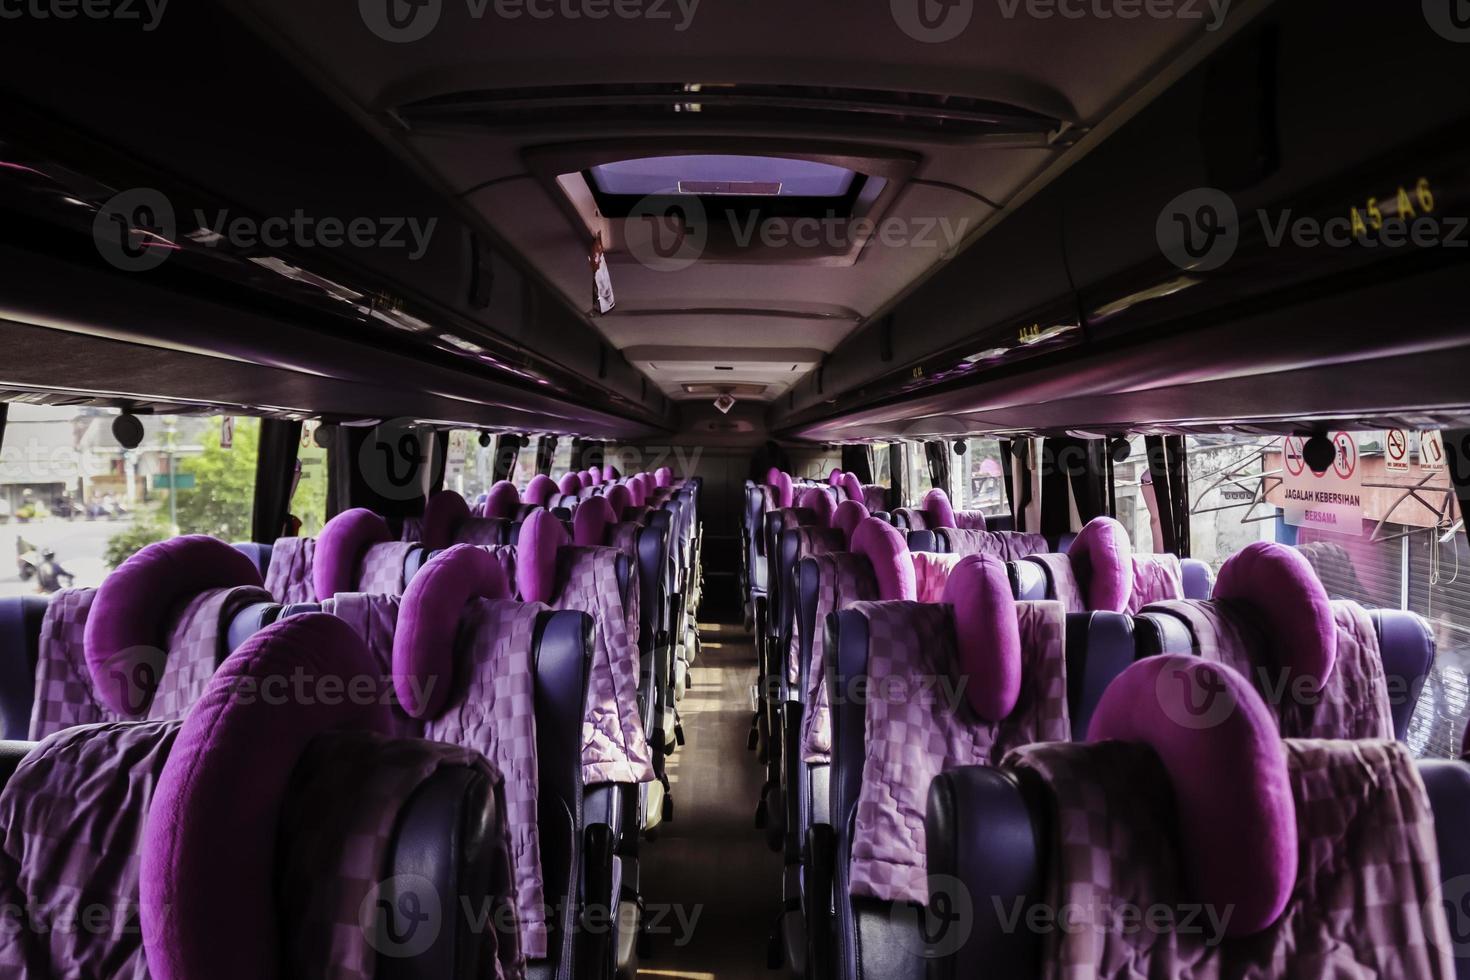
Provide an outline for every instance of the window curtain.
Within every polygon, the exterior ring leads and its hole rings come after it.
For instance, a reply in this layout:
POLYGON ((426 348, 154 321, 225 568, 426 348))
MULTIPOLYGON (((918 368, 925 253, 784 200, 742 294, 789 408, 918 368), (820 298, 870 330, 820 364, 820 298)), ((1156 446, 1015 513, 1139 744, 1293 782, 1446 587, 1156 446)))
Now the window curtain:
POLYGON ((583 470, 588 468, 588 464, 584 460, 584 455, 587 443, 579 438, 573 438, 571 444, 570 460, 569 465, 570 471, 579 473, 583 470))
POLYGON ((0 449, 3 449, 4 439, 8 416, 8 403, 0 402, 0 449))
POLYGON ((536 474, 550 476, 557 445, 557 436, 547 435, 539 438, 537 445, 536 458, 536 474))
POLYGON ((260 424, 258 454, 252 515, 252 541, 264 543, 274 542, 283 532, 288 519, 302 429, 301 421, 262 419, 260 424))
POLYGON ((396 427, 380 433, 379 427, 352 427, 333 425, 328 445, 328 517, 351 507, 363 507, 380 514, 394 524, 403 517, 421 515, 428 495, 441 486, 448 441, 435 431, 426 429, 408 430, 396 427))
POLYGON ((950 479, 950 443, 942 440, 925 442, 925 453, 929 471, 931 487, 943 489, 948 495, 950 479))
POLYGON ((903 442, 892 442, 888 446, 890 484, 888 495, 889 510, 892 510, 904 504, 905 471, 905 447, 903 442))
POLYGON ((873 451, 871 446, 858 444, 859 445, 842 445, 841 450, 841 469, 854 473, 862 484, 873 484, 873 451))
POLYGON ((1145 447, 1150 477, 1165 550, 1180 557, 1190 557, 1190 538, 1186 448, 1183 436, 1145 436, 1145 447))
POLYGON ((527 440, 523 437, 515 434, 507 433, 499 436, 496 443, 496 452, 492 467, 492 483, 509 479, 514 469, 519 452, 527 440))

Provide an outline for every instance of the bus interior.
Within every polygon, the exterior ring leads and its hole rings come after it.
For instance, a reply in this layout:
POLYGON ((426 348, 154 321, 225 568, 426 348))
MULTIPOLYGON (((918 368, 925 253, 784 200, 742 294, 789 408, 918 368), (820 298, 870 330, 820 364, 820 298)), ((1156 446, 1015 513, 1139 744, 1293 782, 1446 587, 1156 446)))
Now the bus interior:
POLYGON ((1305 0, 217 0, 0 0, 0 966, 4 978, 238 980, 911 980, 1361 977, 1470 978, 1470 494, 1470 8, 1461 0, 1369 4, 1305 0))

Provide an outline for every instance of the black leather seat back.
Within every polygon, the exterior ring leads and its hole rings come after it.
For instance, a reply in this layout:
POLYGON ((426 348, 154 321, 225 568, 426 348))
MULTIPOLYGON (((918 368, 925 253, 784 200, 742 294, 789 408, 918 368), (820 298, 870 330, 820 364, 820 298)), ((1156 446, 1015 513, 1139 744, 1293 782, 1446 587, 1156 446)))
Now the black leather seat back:
POLYGON ((47 605, 47 599, 41 595, 0 598, 0 738, 14 740, 27 738, 34 698, 35 674, 39 652, 40 632, 47 605))

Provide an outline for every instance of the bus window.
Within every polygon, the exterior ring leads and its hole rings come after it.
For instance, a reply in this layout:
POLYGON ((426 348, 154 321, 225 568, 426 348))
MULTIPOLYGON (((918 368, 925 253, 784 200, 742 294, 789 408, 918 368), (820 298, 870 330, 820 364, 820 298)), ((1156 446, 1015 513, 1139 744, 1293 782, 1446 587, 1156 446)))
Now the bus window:
POLYGON ((556 440, 555 448, 552 457, 551 476, 557 479, 571 471, 572 457, 572 438, 567 436, 558 436, 556 440))
POLYGON ((1266 503, 1262 480, 1268 455, 1281 440, 1268 437, 1224 435, 1186 437, 1187 482, 1190 498, 1190 556, 1205 561, 1216 571, 1229 556, 1250 543, 1274 538, 1277 509, 1266 503))
POLYGON ((890 471, 889 443, 881 442, 871 444, 874 483, 886 487, 892 487, 892 479, 890 471))
POLYGON ((925 494, 933 487, 925 446, 922 441, 906 440, 904 444, 903 505, 916 508, 925 494))
POLYGON ((291 503, 290 514, 301 522, 298 535, 305 537, 314 537, 321 529, 326 519, 326 503, 328 482, 327 465, 328 455, 326 449, 316 445, 315 433, 320 423, 310 420, 304 423, 298 450, 299 475, 291 503))
POLYGON ((141 416, 145 434, 138 448, 125 450, 111 434, 117 409, 58 407, 12 403, 3 448, 0 452, 0 553, 17 557, 0 565, 0 595, 20 595, 70 586, 95 586, 111 571, 144 545, 179 534, 208 534, 230 541, 250 540, 259 429, 258 419, 190 416, 141 416))
POLYGON ((952 481, 954 485, 953 502, 958 509, 983 512, 987 516, 1006 515, 1008 510, 1001 467, 999 441, 992 438, 971 438, 967 440, 965 455, 955 457, 952 481))

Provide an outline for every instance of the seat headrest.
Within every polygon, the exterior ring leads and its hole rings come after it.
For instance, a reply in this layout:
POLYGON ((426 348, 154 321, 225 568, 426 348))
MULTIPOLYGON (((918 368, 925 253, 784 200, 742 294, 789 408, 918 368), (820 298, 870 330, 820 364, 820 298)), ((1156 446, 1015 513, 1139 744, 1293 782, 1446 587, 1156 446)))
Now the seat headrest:
POLYGON ((549 476, 539 473, 531 478, 522 496, 522 503, 545 507, 552 496, 558 492, 557 484, 549 476))
POLYGON ((604 481, 603 471, 601 466, 590 466, 585 472, 590 479, 590 485, 595 486, 600 486, 604 481))
POLYGON ((561 477, 557 484, 559 493, 573 495, 578 494, 581 490, 583 485, 580 475, 576 473, 567 473, 561 477))
POLYGON ((1091 722, 1087 741, 1112 739, 1147 744, 1157 753, 1172 783, 1179 822, 1179 857, 1193 898, 1209 907, 1234 909, 1225 934, 1244 937, 1274 924, 1288 904, 1295 882, 1299 857, 1295 805, 1279 729, 1262 699, 1246 679, 1229 667, 1186 655, 1158 655, 1135 662, 1114 679, 1102 696, 1091 722))
POLYGON ((594 497, 582 502, 573 514, 573 539, 575 544, 582 546, 601 546, 606 538, 607 529, 618 522, 617 516, 606 497, 594 497))
POLYGON ((870 516, 868 509, 862 502, 854 500, 846 500, 837 504, 833 512, 830 526, 840 529, 849 542, 859 524, 870 516))
POLYGON ((766 485, 775 486, 779 475, 782 471, 777 467, 773 466, 768 469, 765 479, 766 485))
POLYGON ((955 513, 947 494, 942 488, 937 487, 928 491, 922 499, 921 507, 927 518, 927 522, 930 528, 957 528, 955 513))
POLYGON ((330 598, 339 592, 354 591, 356 583, 356 571, 363 557, 372 545, 392 541, 393 537, 385 519, 366 508, 353 508, 339 514, 325 524, 318 536, 313 558, 312 577, 317 600, 330 598))
POLYGON ((914 566, 904 538, 895 528, 880 519, 867 517, 858 524, 851 538, 850 551, 866 558, 872 566, 880 600, 916 600, 917 596, 914 566))
POLYGON ((624 512, 635 505, 632 492, 626 484, 617 484, 610 487, 603 497, 611 506, 615 515, 620 521, 624 512))
POLYGON ((771 487, 778 507, 783 509, 792 507, 794 500, 794 490, 791 478, 786 472, 772 468, 767 484, 771 487))
POLYGON ((661 488, 666 487, 671 487, 673 482, 673 474, 670 468, 665 466, 655 470, 654 475, 653 473, 656 486, 661 488))
POLYGON ((151 696, 160 680, 169 614, 183 600, 213 589, 263 585, 258 569, 248 557, 221 540, 205 535, 188 535, 150 544, 130 557, 101 583, 84 626, 83 645, 86 663, 97 697, 111 710, 126 717, 138 713, 138 695, 151 696))
POLYGON ((519 596, 522 602, 549 602, 555 593, 558 551, 562 546, 572 544, 564 527, 549 511, 541 510, 531 514, 523 522, 517 544, 516 567, 516 582, 519 596))
POLYGON ((1087 606, 1090 611, 1126 612, 1132 589, 1133 575, 1131 544, 1122 525, 1112 517, 1100 516, 1090 521, 1077 535, 1066 551, 1072 561, 1074 572, 1087 596, 1087 606))
POLYGON ((1022 648, 1016 607, 1005 563, 994 556, 971 555, 960 559, 950 572, 942 600, 952 607, 960 675, 966 700, 978 716, 991 723, 1001 722, 1014 710, 1020 695, 1022 679, 1022 648))
POLYGON ((156 787, 140 845, 140 897, 144 908, 169 909, 152 928, 143 930, 143 944, 150 975, 161 980, 206 976, 234 980, 278 976, 283 959, 279 925, 271 911, 277 906, 275 867, 279 816, 295 766, 313 737, 334 730, 389 732, 390 713, 379 697, 342 697, 341 692, 357 689, 357 678, 382 676, 357 633, 344 621, 324 612, 289 617, 255 634, 221 666, 182 725, 156 787), (290 695, 303 675, 310 684, 332 679, 336 694, 306 701, 290 695), (241 792, 242 780, 249 780, 249 792, 241 792))
POLYGON ((501 564, 483 547, 462 543, 437 554, 424 565, 407 586, 401 602, 392 647, 393 681, 399 702, 407 714, 415 718, 433 718, 443 709, 453 680, 455 639, 464 605, 473 598, 508 599, 511 591, 501 564))
POLYGON ((828 490, 821 487, 811 487, 803 491, 797 503, 799 508, 810 511, 817 526, 828 528, 832 527, 833 516, 837 506, 828 490))
POLYGON ((1295 676, 1311 679, 1320 691, 1334 669, 1337 651, 1337 629, 1328 594, 1308 560, 1297 550, 1275 542, 1263 541, 1246 546, 1223 563, 1212 592, 1215 598, 1248 603, 1264 618, 1276 665, 1289 668, 1295 676))
POLYGON ((431 495, 426 504, 421 525, 421 542, 428 550, 437 550, 447 547, 455 540, 455 530, 464 521, 471 517, 470 506, 460 494, 452 490, 442 490, 431 495))
POLYGON ((497 482, 490 488, 485 501, 483 511, 485 517, 509 520, 515 518, 521 504, 520 493, 510 480, 502 480, 497 482))
POLYGON ((841 477, 840 487, 849 499, 860 501, 864 501, 864 496, 861 483, 856 475, 850 472, 844 472, 841 477))
POLYGON ((621 478, 620 472, 615 465, 605 463, 602 468, 602 476, 603 482, 610 482, 615 481, 621 478))
POLYGON ((843 473, 842 469, 834 468, 829 473, 827 480, 827 484, 832 487, 839 487, 842 481, 843 473))

